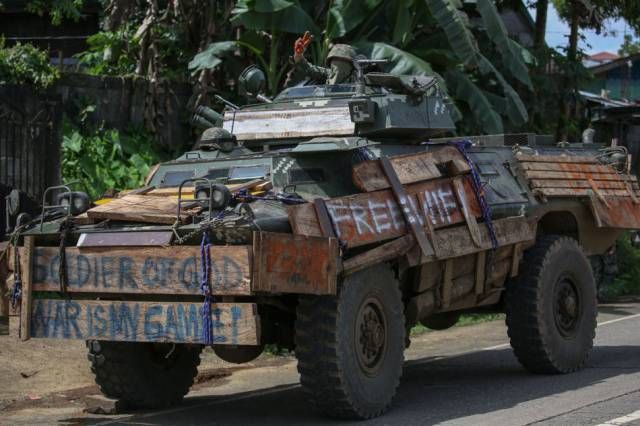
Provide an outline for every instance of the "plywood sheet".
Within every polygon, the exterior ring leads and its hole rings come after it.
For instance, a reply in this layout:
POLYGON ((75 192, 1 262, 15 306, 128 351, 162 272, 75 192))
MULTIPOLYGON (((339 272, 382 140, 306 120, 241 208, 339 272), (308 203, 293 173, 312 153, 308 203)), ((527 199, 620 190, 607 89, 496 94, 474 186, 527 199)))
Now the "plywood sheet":
MULTIPOLYGON (((31 337, 42 338, 144 342, 202 343, 203 322, 202 303, 110 301, 61 300, 35 299, 33 303, 31 319, 31 337)), ((234 345, 259 345, 260 336, 256 305, 251 303, 217 303, 212 305, 213 340, 215 344, 234 345)))
POLYGON ((595 197, 591 197, 589 205, 594 216, 598 227, 636 230, 640 229, 640 205, 633 202, 632 198, 620 198, 606 197, 606 204, 595 197))
MULTIPOLYGON (((107 219, 121 221, 153 223, 168 224, 172 224, 176 221, 178 204, 177 199, 166 197, 157 197, 145 195, 127 195, 122 198, 116 199, 106 204, 90 209, 87 213, 88 217, 95 220, 100 219, 107 219)), ((200 211, 200 207, 190 210, 183 209, 180 218, 183 221, 190 216, 200 211)))

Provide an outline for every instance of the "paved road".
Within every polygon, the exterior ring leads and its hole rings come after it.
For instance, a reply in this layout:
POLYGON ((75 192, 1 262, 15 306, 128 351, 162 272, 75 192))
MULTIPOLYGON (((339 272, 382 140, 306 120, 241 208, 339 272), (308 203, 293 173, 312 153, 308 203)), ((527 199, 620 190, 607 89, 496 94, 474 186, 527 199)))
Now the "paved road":
MULTIPOLYGON (((392 410, 383 417, 361 424, 394 425, 545 425, 640 425, 640 303, 601 306, 596 345, 586 369, 570 375, 542 376, 530 375, 519 366, 508 346, 504 326, 500 321, 419 336, 412 344, 400 389, 392 410)), ((187 399, 185 405, 175 409, 152 413, 142 413, 114 418, 92 419, 91 424, 186 425, 204 424, 227 425, 336 424, 311 410, 298 386, 294 361, 280 366, 240 371, 232 375, 229 381, 217 387, 193 392, 187 399)), ((80 418, 66 417, 66 421, 78 421, 80 418)))

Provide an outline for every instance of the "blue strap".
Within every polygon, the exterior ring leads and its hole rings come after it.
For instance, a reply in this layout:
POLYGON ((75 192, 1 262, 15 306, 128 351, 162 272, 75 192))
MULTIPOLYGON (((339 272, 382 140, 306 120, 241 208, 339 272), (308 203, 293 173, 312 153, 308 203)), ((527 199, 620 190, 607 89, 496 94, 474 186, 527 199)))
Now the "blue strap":
POLYGON ((495 250, 498 246, 497 238, 492 220, 492 214, 491 209, 486 200, 484 189, 477 168, 475 164, 468 154, 467 149, 472 146, 472 141, 467 140, 449 142, 448 144, 456 147, 463 156, 468 164, 471 170, 472 181, 475 192, 482 211, 483 218, 488 230, 492 245, 492 249, 495 250))
POLYGON ((209 280, 211 266, 210 251, 211 244, 208 230, 204 230, 201 245, 201 280, 200 287, 205 297, 202 309, 203 323, 202 338, 204 345, 213 345, 213 327, 211 309, 212 298, 211 291, 211 286, 209 280))
POLYGON ((20 264, 19 251, 15 245, 14 270, 14 284, 11 295, 11 305, 14 310, 17 307, 21 300, 22 296, 22 290, 21 271, 20 264))

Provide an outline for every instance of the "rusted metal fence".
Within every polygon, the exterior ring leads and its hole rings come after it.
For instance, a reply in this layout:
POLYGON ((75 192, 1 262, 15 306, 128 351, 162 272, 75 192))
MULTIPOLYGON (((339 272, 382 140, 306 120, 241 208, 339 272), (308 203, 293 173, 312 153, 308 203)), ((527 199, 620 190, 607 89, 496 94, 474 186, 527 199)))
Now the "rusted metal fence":
MULTIPOLYGON (((60 180, 60 154, 62 138, 62 115, 59 96, 47 93, 38 93, 25 86, 0 85, 0 188, 4 188, 5 192, 10 188, 15 188, 25 192, 31 198, 40 203, 44 189, 48 186, 58 184, 60 180)), ((4 230, 4 196, 0 201, 0 237, 4 230)))

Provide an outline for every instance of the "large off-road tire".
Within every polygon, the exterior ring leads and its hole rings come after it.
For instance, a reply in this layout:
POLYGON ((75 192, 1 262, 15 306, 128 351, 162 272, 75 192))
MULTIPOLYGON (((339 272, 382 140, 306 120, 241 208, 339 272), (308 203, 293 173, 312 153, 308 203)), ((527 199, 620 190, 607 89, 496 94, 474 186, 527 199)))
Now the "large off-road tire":
POLYGON ((590 263, 576 240, 562 236, 544 236, 539 238, 535 246, 525 253, 518 279, 510 282, 507 288, 506 308, 507 312, 506 319, 511 345, 520 363, 528 370, 535 373, 566 373, 575 371, 583 367, 592 348, 596 325, 596 291, 590 263))
POLYGON ((388 409, 396 392, 403 369, 405 339, 404 308, 398 283, 389 267, 381 265, 348 276, 342 284, 337 296, 306 296, 300 298, 297 310, 296 329, 296 354, 302 386, 319 409, 331 417, 365 419, 380 415, 388 409))
POLYGON ((88 341, 89 357, 96 382, 106 396, 124 401, 127 406, 134 408, 159 408, 168 407, 179 403, 188 392, 197 374, 202 346, 196 345, 117 342, 97 341, 88 341))

